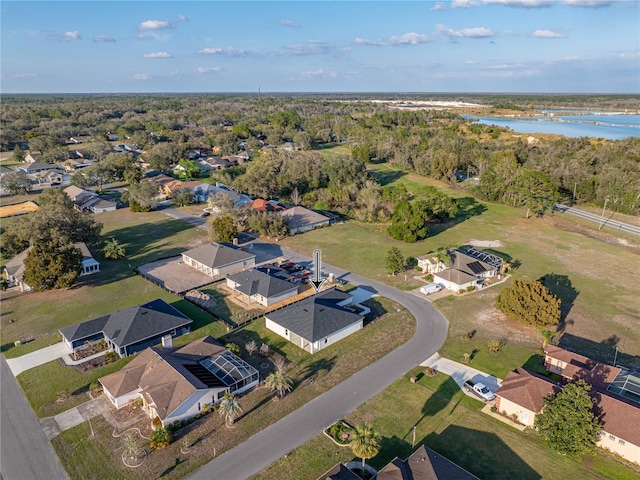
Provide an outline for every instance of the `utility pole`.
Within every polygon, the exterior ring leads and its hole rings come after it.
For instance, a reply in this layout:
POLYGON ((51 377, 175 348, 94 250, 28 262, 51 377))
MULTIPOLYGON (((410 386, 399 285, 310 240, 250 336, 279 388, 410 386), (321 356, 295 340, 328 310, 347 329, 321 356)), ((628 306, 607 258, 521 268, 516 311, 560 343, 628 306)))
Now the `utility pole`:
POLYGON ((577 180, 574 184, 573 199, 573 205, 575 205, 576 199, 577 182, 577 180))
POLYGON ((613 366, 615 367, 616 365, 618 351, 618 347, 616 344, 615 351, 613 366))
POLYGON ((601 217, 601 223, 599 227, 599 230, 601 230, 604 225, 604 215, 606 207, 608 201, 608 197, 606 197, 605 200, 601 217))

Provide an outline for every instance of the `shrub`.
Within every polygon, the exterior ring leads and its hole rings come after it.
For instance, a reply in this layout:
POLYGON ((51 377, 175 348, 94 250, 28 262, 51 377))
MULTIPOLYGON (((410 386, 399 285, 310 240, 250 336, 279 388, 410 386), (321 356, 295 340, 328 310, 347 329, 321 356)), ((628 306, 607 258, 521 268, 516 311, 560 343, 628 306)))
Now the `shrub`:
POLYGON ((108 351, 105 355, 105 361, 106 363, 110 363, 115 361, 118 359, 118 355, 116 352, 112 351, 108 351))
POLYGON ((464 289, 459 289, 458 292, 459 294, 463 294, 465 292, 464 289))
POLYGON ((431 273, 426 276, 426 281, 431 283, 432 281, 433 283, 434 276, 433 278, 433 273, 432 275, 431 273))
POLYGON ((475 288, 476 287, 470 285, 466 287, 466 291, 469 292, 473 291, 475 288))
POLYGON ((413 269, 417 267, 418 263, 418 262, 417 258, 411 256, 406 259, 406 267, 409 269, 413 269))
POLYGON ((98 381, 94 381, 89 385, 89 389, 91 393, 95 394, 100 392, 101 390, 102 392, 102 386, 98 381))
POLYGON ((133 406, 136 408, 142 408, 144 404, 143 399, 140 397, 138 397, 133 400, 133 406))
POLYGON ((467 353, 464 353, 462 359, 461 358, 462 363, 469 364, 471 360, 471 355, 467 353))
POLYGON ((157 449, 163 449, 171 443, 171 433, 165 428, 163 427, 158 429, 151 432, 150 439, 150 447, 157 449))
POLYGON ((487 344, 488 349, 489 353, 495 354, 499 353, 500 350, 502 346, 502 342, 495 340, 489 340, 487 344))

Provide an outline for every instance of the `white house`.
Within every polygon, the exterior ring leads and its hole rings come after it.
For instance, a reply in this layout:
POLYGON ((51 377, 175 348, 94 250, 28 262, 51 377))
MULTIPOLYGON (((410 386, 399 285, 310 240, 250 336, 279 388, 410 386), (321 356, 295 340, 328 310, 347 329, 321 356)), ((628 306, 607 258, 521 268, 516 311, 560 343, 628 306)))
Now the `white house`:
POLYGON ((351 302, 351 295, 336 289, 331 289, 265 315, 266 327, 299 347, 312 354, 337 342, 363 328, 363 317, 344 307, 351 302))
POLYGON ((241 394, 259 383, 259 374, 257 370, 229 351, 210 336, 208 336, 179 348, 172 347, 169 341, 161 347, 150 347, 143 351, 131 362, 119 371, 98 379, 103 386, 105 395, 116 408, 121 408, 137 398, 142 398, 143 407, 151 418, 158 417, 165 426, 177 421, 188 419, 200 413, 205 407, 219 402, 227 391, 232 394, 241 394))
POLYGON ((185 264, 202 272, 211 277, 216 278, 248 269, 255 265, 255 255, 247 253, 241 250, 216 243, 210 243, 194 248, 182 253, 182 259, 185 264))
POLYGON ((247 304, 258 304, 267 307, 292 297, 298 294, 298 286, 284 280, 275 277, 256 269, 252 269, 230 275, 226 279, 227 287, 233 291, 236 298, 247 304))
MULTIPOLYGON (((31 291, 32 287, 27 284, 23 279, 25 267, 24 262, 29 252, 34 247, 29 247, 20 253, 7 262, 5 266, 5 275, 7 280, 15 286, 19 286, 21 291, 31 291)), ((85 243, 80 242, 73 245, 82 253, 82 268, 80 276, 96 273, 100 271, 100 263, 94 259, 85 243)))
POLYGON ((287 224, 291 235, 308 231, 321 227, 330 225, 330 218, 301 206, 295 206, 279 213, 287 224))
POLYGON ((448 289, 455 291, 467 289, 469 287, 475 287, 484 280, 495 277, 500 270, 501 260, 494 255, 474 249, 471 249, 466 252, 455 249, 447 252, 450 258, 449 267, 433 274, 435 283, 441 283, 448 289))

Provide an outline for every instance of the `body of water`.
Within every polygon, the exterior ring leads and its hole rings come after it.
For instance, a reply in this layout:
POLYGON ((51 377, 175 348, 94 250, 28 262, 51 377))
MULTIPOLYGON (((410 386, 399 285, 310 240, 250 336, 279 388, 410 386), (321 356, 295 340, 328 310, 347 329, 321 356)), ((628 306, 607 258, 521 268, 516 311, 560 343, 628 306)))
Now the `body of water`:
POLYGON ((631 137, 640 137, 640 115, 608 114, 604 112, 590 113, 583 115, 532 116, 517 118, 501 118, 481 117, 469 115, 463 115, 464 118, 473 119, 482 124, 507 127, 515 132, 524 133, 536 133, 555 134, 570 137, 588 137, 603 138, 615 140, 625 139, 631 137))

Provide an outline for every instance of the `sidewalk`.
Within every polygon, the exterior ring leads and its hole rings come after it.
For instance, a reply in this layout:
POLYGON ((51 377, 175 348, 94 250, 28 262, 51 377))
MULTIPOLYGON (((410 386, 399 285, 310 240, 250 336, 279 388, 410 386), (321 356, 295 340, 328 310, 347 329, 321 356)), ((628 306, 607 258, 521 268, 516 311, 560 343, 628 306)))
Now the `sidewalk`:
POLYGON ((27 370, 49 362, 57 359, 69 354, 70 350, 64 342, 61 342, 12 359, 7 359, 7 362, 14 376, 15 376, 27 370))
POLYGON ((437 352, 419 365, 433 368, 452 377, 461 388, 465 380, 472 380, 485 384, 491 391, 496 392, 501 386, 502 380, 473 368, 467 365, 443 358, 437 352))

